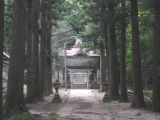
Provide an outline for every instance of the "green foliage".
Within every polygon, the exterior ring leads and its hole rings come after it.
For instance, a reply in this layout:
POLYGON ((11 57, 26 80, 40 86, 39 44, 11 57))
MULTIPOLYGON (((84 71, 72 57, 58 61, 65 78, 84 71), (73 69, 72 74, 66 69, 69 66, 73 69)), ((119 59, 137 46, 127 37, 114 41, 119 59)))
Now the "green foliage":
MULTIPOLYGON (((3 102, 3 107, 5 105, 6 101, 4 99, 3 102)), ((3 96, 5 96, 4 94, 3 96)))
POLYGON ((141 48, 141 56, 142 72, 142 78, 143 82, 147 82, 146 81, 151 83, 152 79, 152 72, 153 56, 153 33, 152 31, 148 33, 143 36, 141 36, 141 42, 140 40, 141 48))
POLYGON ((100 9, 102 6, 103 1, 98 1, 88 0, 90 1, 82 2, 81 2, 83 10, 83 15, 85 15, 83 22, 84 23, 86 24, 83 24, 84 28, 79 34, 79 36, 83 39, 83 43, 90 43, 89 45, 85 44, 83 44, 83 47, 87 47, 91 50, 95 50, 93 51, 98 52, 97 49, 97 44, 99 47, 99 44, 103 43, 104 39, 104 33, 103 28, 101 22, 102 24, 102 19, 104 18, 105 12, 103 15, 102 12, 100 9))
POLYGON ((128 82, 131 82, 132 76, 131 78, 132 74, 131 72, 132 62, 132 45, 131 41, 127 44, 126 55, 126 78, 128 82))
POLYGON ((88 23, 88 25, 86 27, 85 31, 80 32, 80 36, 83 37, 84 36, 85 37, 89 37, 91 42, 91 40, 95 40, 97 37, 99 26, 95 24, 92 22, 88 23), (95 35, 95 33, 96 33, 96 34, 95 35))
POLYGON ((53 27, 52 36, 53 34, 53 42, 52 40, 53 45, 58 45, 59 47, 59 45, 63 46, 64 44, 62 43, 69 43, 67 44, 72 43, 72 46, 75 39, 76 35, 74 31, 67 21, 57 21, 57 26, 55 27, 53 27))
POLYGON ((65 21, 57 21, 57 26, 55 27, 53 27, 52 36, 53 36, 52 39, 53 37, 52 42, 52 55, 56 61, 58 61, 60 62, 56 64, 60 67, 62 64, 62 58, 60 58, 58 52, 59 54, 60 48, 62 48, 61 51, 64 47, 64 43, 69 47, 73 46, 74 45, 74 41, 76 36, 74 35, 76 35, 71 26, 65 21))
POLYGON ((152 98, 153 94, 153 91, 151 90, 146 90, 145 92, 144 90, 144 95, 150 98, 152 98))
MULTIPOLYGON (((152 73, 153 55, 153 25, 154 21, 153 6, 153 0, 146 0, 142 1, 139 1, 139 10, 138 14, 139 20, 139 33, 140 41, 141 59, 142 75, 143 85, 146 81, 151 83, 152 81, 152 73)), ((127 38, 126 44, 127 42, 126 49, 126 61, 127 79, 129 81, 131 81, 131 76, 132 52, 132 46, 131 39, 132 41, 131 30, 132 30, 131 27, 132 27, 130 22, 127 22, 126 35, 126 40, 127 38)), ((127 19, 128 21, 128 18, 127 19)))
MULTIPOLYGON (((141 41, 140 40, 141 50, 141 62, 142 78, 144 84, 146 81, 150 83, 152 82, 152 72, 153 56, 153 36, 150 32, 150 34, 146 35, 140 37, 141 41)), ((132 60, 132 45, 131 41, 127 44, 126 59, 126 63, 127 79, 129 81, 131 81, 131 76, 132 60)))
POLYGON ((9 51, 10 39, 11 41, 12 36, 11 35, 12 31, 11 27, 12 29, 12 20, 13 6, 13 0, 5 0, 5 8, 4 13, 5 11, 4 22, 5 20, 4 27, 5 25, 4 30, 4 51, 8 53, 9 51))
POLYGON ((56 21, 63 18, 63 13, 62 13, 64 10, 64 6, 63 1, 65 0, 59 0, 61 1, 57 0, 53 0, 51 6, 52 4, 52 19, 53 17, 52 21, 55 25, 56 23, 56 21))
POLYGON ((73 1, 65 0, 67 1, 66 4, 69 8, 69 10, 67 10, 66 15, 64 17, 65 20, 69 22, 69 23, 77 34, 81 31, 84 30, 84 26, 86 23, 86 19, 90 19, 84 14, 83 3, 79 2, 81 1, 75 0, 71 0, 73 1))
POLYGON ((153 7, 153 2, 154 4, 153 0, 145 0, 142 2, 141 0, 139 3, 139 18, 140 34, 140 39, 141 53, 142 75, 142 77, 143 83, 148 82, 152 83, 152 72, 153 56, 153 41, 154 37, 153 39, 154 34, 153 32, 154 16, 152 11, 153 7))

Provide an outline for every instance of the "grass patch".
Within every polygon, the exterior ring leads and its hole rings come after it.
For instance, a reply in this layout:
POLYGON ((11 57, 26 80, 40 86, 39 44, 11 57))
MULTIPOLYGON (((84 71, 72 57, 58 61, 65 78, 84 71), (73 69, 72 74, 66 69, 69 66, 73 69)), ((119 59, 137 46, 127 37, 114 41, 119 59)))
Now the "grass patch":
POLYGON ((6 101, 4 99, 3 102, 3 106, 4 106, 6 101))
POLYGON ((144 91, 144 95, 150 98, 152 98, 153 92, 152 90, 146 90, 148 91, 144 91))
POLYGON ((32 114, 28 112, 25 112, 19 115, 15 115, 9 118, 8 120, 36 120, 36 119, 32 114))

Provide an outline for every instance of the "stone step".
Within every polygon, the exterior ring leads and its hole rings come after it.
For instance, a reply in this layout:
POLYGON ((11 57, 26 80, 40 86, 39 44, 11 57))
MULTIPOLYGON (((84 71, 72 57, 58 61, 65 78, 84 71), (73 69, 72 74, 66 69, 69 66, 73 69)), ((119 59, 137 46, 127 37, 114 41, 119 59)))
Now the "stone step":
POLYGON ((85 84, 73 84, 73 88, 71 89, 87 89, 87 85, 85 84))

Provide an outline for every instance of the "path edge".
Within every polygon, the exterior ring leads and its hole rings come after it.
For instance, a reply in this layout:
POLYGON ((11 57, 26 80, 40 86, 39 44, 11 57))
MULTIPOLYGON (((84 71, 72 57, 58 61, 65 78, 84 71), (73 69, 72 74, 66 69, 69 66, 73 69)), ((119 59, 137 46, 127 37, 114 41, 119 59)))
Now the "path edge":
MULTIPOLYGON (((91 90, 97 100, 101 103, 102 103, 105 108, 107 108, 107 109, 110 113, 112 116, 117 117, 118 114, 114 111, 113 111, 111 107, 110 107, 104 103, 103 102, 102 100, 98 99, 98 95, 97 94, 99 93, 94 93, 95 91, 91 90)), ((98 91, 96 91, 96 92, 97 92, 98 91)))
POLYGON ((57 114, 61 108, 62 108, 69 96, 70 92, 70 90, 68 90, 68 91, 65 98, 64 97, 64 101, 62 101, 62 102, 57 109, 54 114, 55 115, 50 116, 49 119, 50 120, 56 120, 57 116, 57 114))

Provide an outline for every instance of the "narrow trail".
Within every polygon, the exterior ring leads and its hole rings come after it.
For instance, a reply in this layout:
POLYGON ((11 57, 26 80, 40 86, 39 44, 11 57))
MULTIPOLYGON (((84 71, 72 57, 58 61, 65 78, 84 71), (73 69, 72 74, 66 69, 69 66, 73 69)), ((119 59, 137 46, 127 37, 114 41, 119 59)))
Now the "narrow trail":
POLYGON ((94 95, 91 91, 92 90, 70 90, 70 94, 65 104, 60 110, 57 114, 57 116, 56 120, 112 120, 112 118, 108 111, 103 104, 96 99, 94 95))

